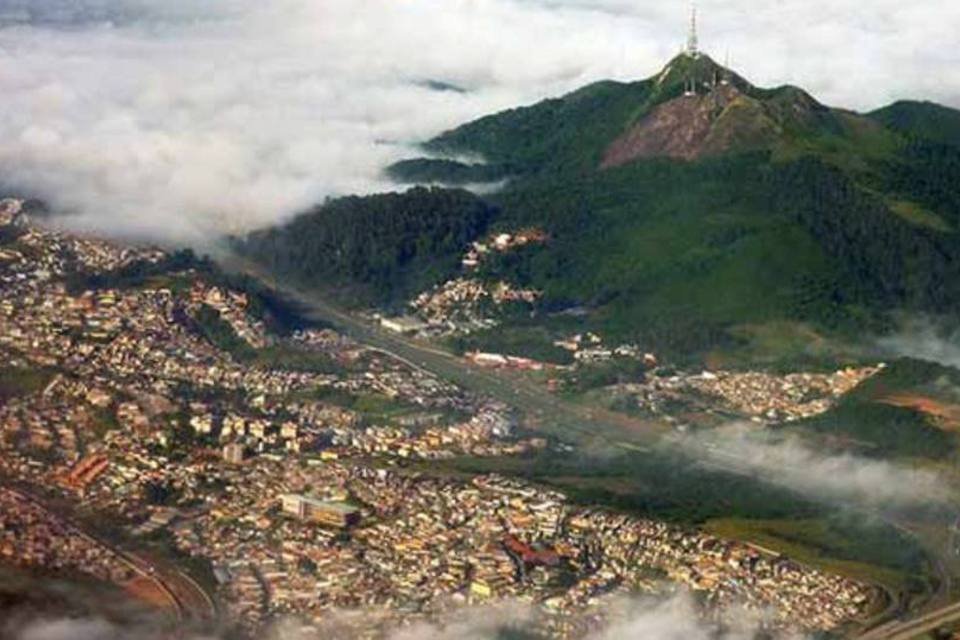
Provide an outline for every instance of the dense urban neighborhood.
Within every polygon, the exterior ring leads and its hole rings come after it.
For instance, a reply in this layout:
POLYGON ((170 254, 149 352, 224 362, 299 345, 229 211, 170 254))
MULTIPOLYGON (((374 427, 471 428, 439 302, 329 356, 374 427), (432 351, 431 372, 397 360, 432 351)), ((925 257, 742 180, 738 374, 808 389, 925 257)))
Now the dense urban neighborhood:
MULTIPOLYGON (((749 611, 771 633, 833 630, 864 619, 877 604, 877 588, 800 564, 771 550, 632 515, 578 505, 560 492, 496 474, 431 475, 429 461, 467 457, 523 456, 566 445, 523 428, 513 407, 447 383, 412 365, 325 328, 303 327, 280 336, 253 309, 251 297, 192 268, 152 275, 132 285, 95 286, 95 278, 140 265, 159 265, 170 256, 159 249, 127 247, 46 229, 25 218, 20 201, 6 200, 0 213, 0 352, 4 360, 0 434, 0 560, 37 570, 79 573, 141 595, 151 578, 144 567, 43 504, 50 499, 119 524, 130 545, 163 543, 172 557, 209 572, 201 577, 222 618, 252 638, 279 619, 322 629, 348 611, 363 613, 365 624, 336 637, 376 637, 411 621, 441 618, 457 607, 511 601, 536 608, 535 628, 551 637, 577 638, 610 623, 620 599, 688 591, 698 594, 703 619, 724 623, 749 611), (27 485, 38 495, 26 495, 16 488, 27 485)), ((833 400, 879 370, 870 368, 827 374, 770 375, 711 372, 653 377, 628 389, 638 406, 656 411, 663 398, 683 390, 718 399, 728 410, 759 420, 791 420, 825 411, 833 400)), ((418 309, 436 323, 448 322, 440 296, 470 299, 487 295, 462 283, 421 298, 418 309)), ((604 356, 596 338, 570 339, 579 367, 604 356)), ((512 243, 545 241, 540 233, 494 238, 489 246, 508 248, 512 243)), ((463 263, 473 269, 491 249, 486 244, 473 246, 463 263)), ((656 357, 627 347, 618 354, 656 366, 656 357)))

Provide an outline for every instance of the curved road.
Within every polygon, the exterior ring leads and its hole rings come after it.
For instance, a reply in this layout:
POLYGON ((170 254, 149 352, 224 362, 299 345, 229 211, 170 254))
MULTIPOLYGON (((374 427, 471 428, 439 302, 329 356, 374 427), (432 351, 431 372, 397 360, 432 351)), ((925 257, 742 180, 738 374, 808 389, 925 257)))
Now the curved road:
POLYGON ((170 569, 141 556, 118 547, 89 533, 70 518, 54 511, 38 498, 24 491, 6 486, 0 486, 0 490, 5 491, 49 514, 53 518, 61 522, 76 534, 94 545, 108 550, 116 555, 140 578, 151 582, 164 596, 170 604, 170 608, 178 622, 207 623, 215 621, 217 616, 216 608, 211 598, 195 581, 180 570, 170 569))
POLYGON ((947 624, 960 621, 960 601, 911 620, 904 621, 896 620, 875 628, 859 636, 857 640, 911 640, 937 629, 947 624))

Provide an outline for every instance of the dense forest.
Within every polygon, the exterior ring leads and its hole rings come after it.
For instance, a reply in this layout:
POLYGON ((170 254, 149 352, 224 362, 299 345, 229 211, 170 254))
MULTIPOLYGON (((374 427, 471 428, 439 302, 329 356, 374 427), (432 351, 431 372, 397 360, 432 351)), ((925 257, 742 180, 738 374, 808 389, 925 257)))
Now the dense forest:
POLYGON ((406 192, 332 200, 301 215, 286 225, 250 235, 237 243, 240 251, 266 264, 278 274, 295 278, 301 283, 349 296, 354 303, 400 304, 414 294, 456 272, 465 246, 484 231, 496 215, 495 209, 467 191, 432 188, 415 188, 406 192))
POLYGON ((960 112, 931 102, 899 101, 893 104, 870 113, 870 117, 897 131, 912 136, 946 144, 960 145, 960 112))

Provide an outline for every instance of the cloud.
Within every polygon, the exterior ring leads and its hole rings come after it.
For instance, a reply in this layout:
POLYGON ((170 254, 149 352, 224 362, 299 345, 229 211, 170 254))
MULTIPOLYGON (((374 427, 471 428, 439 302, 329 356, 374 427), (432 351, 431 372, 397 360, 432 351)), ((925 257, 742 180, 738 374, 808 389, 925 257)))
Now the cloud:
POLYGON ((19 640, 113 640, 117 638, 118 629, 103 620, 97 619, 59 619, 51 620, 34 621, 18 631, 15 637, 19 640))
POLYGON ((389 635, 389 640, 493 640, 501 637, 505 631, 517 631, 529 626, 536 615, 531 606, 513 602, 505 602, 484 607, 467 608, 457 612, 455 616, 441 623, 426 623, 414 625, 408 628, 396 630, 389 635))
POLYGON ((906 467, 891 462, 847 454, 833 454, 813 449, 798 437, 744 424, 734 424, 714 430, 701 432, 684 440, 682 445, 703 462, 726 470, 755 476, 767 482, 785 487, 814 498, 874 508, 891 509, 928 505, 932 506, 946 504, 950 499, 950 490, 943 478, 933 471, 906 467))
MULTIPOLYGON (((753 640, 765 621, 762 614, 746 610, 734 612, 735 622, 722 625, 707 620, 688 592, 680 591, 668 596, 636 598, 612 598, 599 613, 609 618, 609 623, 586 634, 586 640, 632 640, 636 638, 655 638, 659 640, 753 640)), ((542 610, 532 604, 513 601, 505 601, 481 606, 466 606, 453 609, 436 621, 383 629, 381 637, 391 640, 500 640, 507 637, 542 637, 537 630, 542 610)), ((111 624, 98 619, 48 619, 33 622, 9 631, 13 640, 151 640, 169 636, 169 631, 142 625, 127 626, 111 624)), ((333 624, 314 631, 288 620, 277 623, 264 635, 271 640, 315 640, 332 637, 343 638, 370 637, 371 626, 379 619, 356 612, 333 612, 333 624)), ((214 636, 189 636, 189 640, 215 640, 214 636)), ((798 640, 797 635, 782 633, 776 638, 798 640)))
MULTIPOLYGON (((754 640, 764 620, 760 613, 744 610, 739 612, 732 623, 719 628, 716 624, 707 623, 699 615, 692 599, 687 592, 681 592, 669 599, 656 599, 626 600, 621 603, 623 613, 620 620, 612 624, 599 635, 596 640, 633 640, 637 638, 655 638, 659 640, 754 640)), ((775 637, 798 639, 797 635, 786 633, 775 637)))
MULTIPOLYGON (((707 621, 688 592, 680 591, 670 596, 634 598, 622 597, 607 601, 601 613, 609 619, 609 623, 587 634, 587 640, 633 640, 639 638, 654 638, 658 640, 753 640, 764 621, 761 614, 744 610, 736 612, 736 623, 721 625, 707 621)), ((509 602, 459 611, 446 623, 427 623, 394 632, 388 640, 499 640, 508 631, 535 630, 539 611, 528 604, 509 602)), ((781 634, 780 638, 797 638, 790 634, 781 634)))
MULTIPOLYGON (((118 618, 114 610, 102 617, 97 615, 55 615, 56 607, 49 606, 45 608, 47 615, 40 615, 35 612, 4 609, 0 609, 0 638, 7 640, 169 640, 175 624, 167 618, 141 611, 135 616, 128 611, 118 618)), ((185 640, 226 640, 219 634, 201 632, 185 626, 176 630, 175 637, 185 640)), ((93 603, 85 611, 96 611, 113 610, 114 601, 110 606, 103 603, 93 603)), ((271 640, 294 640, 278 636, 271 640)))
POLYGON ((886 356, 917 358, 960 369, 960 330, 946 326, 953 323, 938 322, 934 319, 922 317, 913 317, 905 320, 899 330, 894 334, 877 339, 877 345, 886 356))
MULTIPOLYGON (((683 42, 686 20, 684 3, 641 3, 625 0, 404 0, 167 0, 0 0, 0 182, 46 199, 59 209, 74 212, 74 227, 184 242, 273 223, 330 195, 390 189, 379 174, 386 164, 408 154, 410 144, 482 114, 555 95, 600 78, 632 79, 653 75, 683 42), (465 92, 437 91, 431 80, 463 88, 465 92)), ((739 70, 760 84, 799 83, 830 103, 871 108, 896 97, 916 96, 960 104, 960 71, 951 28, 960 18, 960 5, 942 0, 906 4, 892 0, 864 4, 791 0, 746 7, 740 0, 706 0, 700 3, 704 47, 721 57, 728 47, 739 70)))

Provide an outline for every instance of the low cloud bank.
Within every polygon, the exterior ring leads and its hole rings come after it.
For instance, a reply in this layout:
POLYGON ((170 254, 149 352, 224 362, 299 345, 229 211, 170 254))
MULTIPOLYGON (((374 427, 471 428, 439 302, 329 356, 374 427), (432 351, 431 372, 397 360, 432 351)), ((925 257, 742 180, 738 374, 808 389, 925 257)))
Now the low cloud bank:
MULTIPOLYGON (((681 592, 669 597, 633 599, 624 598, 612 600, 604 614, 610 618, 609 624, 587 635, 587 640, 633 640, 637 638, 654 638, 658 640, 753 640, 764 625, 763 616, 754 612, 738 612, 735 622, 722 626, 706 621, 688 593, 681 592)), ((539 610, 530 604, 509 601, 484 606, 456 609, 437 622, 424 622, 401 628, 383 630, 385 640, 500 640, 506 637, 537 638, 535 629, 539 610)), ((13 640, 156 640, 170 636, 162 631, 148 626, 139 625, 131 627, 117 626, 99 619, 42 619, 14 628, 0 628, 13 640)), ((271 640, 319 640, 332 637, 343 639, 365 636, 369 631, 364 614, 344 612, 336 615, 330 626, 309 631, 289 621, 277 625, 265 636, 271 640)), ((192 635, 187 640, 217 640, 211 636, 192 635)), ((799 640, 799 636, 781 633, 777 638, 799 640)))
POLYGON ((955 328, 955 322, 944 323, 930 318, 911 318, 904 322, 900 329, 892 335, 878 339, 877 343, 882 352, 888 356, 916 358, 960 369, 960 329, 955 328))
MULTIPOLYGON (((383 166, 410 153, 409 145, 476 116, 556 95, 601 78, 634 79, 653 75, 680 47, 686 30, 686 4, 647 4, 621 0, 450 0, 443 2, 380 0, 164 0, 0 0, 0 184, 48 201, 55 209, 74 213, 67 223, 85 230, 195 244, 224 232, 236 232, 277 222, 329 196, 391 188, 380 176, 383 166)), ((897 0, 877 0, 868 10, 825 1, 787 0, 745 10, 741 1, 715 0, 701 5, 703 45, 720 60, 729 47, 736 67, 760 85, 800 84, 826 102, 869 109, 898 97, 921 97, 959 105, 960 68, 937 43, 951 42, 960 4, 944 0, 908 5, 897 0)))
MULTIPOLYGON (((182 0, 151 4, 142 0, 92 1, 32 0, 0 5, 0 86, 5 104, 0 121, 0 184, 46 200, 58 211, 74 214, 64 220, 72 228, 189 243, 274 223, 332 195, 380 191, 395 187, 380 175, 386 164, 414 153, 409 145, 471 118, 567 90, 601 76, 627 74, 623 52, 631 20, 619 26, 614 16, 579 8, 497 0, 438 3, 381 1, 339 2, 232 0, 225 2, 182 0), (528 50, 536 32, 537 55, 528 50), (448 84, 464 91, 438 90, 448 84)), ((663 57, 654 43, 636 45, 636 54, 649 63, 663 57)))
POLYGON ((814 498, 876 508, 897 508, 946 504, 950 499, 950 489, 936 472, 908 467, 896 463, 849 454, 826 453, 813 448, 798 437, 748 425, 737 424, 701 433, 686 439, 683 446, 701 461, 724 470, 756 476, 761 480, 785 487, 814 498))

